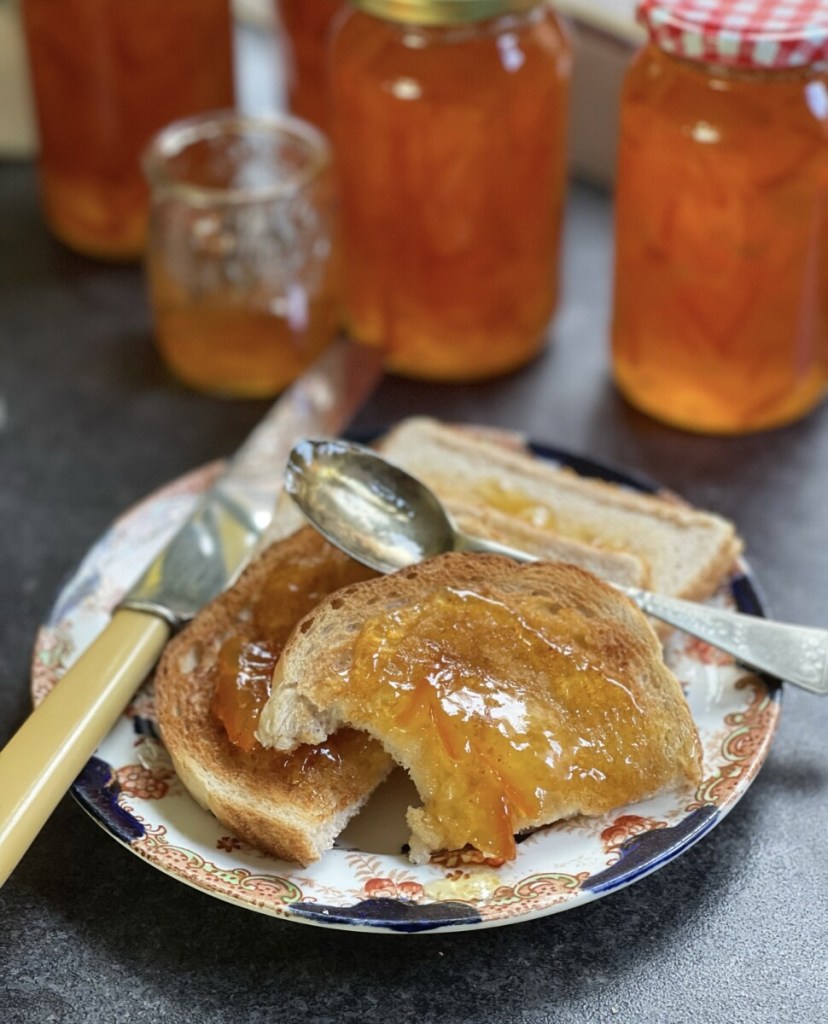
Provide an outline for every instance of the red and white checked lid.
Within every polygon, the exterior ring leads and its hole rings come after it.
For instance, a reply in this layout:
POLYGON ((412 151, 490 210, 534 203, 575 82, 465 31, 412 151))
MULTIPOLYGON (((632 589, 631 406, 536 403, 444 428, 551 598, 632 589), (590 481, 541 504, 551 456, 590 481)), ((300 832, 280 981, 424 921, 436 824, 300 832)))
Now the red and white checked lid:
POLYGON ((702 62, 745 68, 781 69, 802 67, 828 60, 828 0, 639 0, 638 19, 646 27, 653 42, 666 52, 702 62))

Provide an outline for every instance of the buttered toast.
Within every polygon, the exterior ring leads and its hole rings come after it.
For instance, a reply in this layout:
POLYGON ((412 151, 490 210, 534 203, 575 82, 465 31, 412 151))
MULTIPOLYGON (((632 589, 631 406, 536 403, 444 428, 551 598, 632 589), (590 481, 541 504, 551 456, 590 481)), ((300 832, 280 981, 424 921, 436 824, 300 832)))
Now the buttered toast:
POLYGON ((660 642, 641 611, 619 591, 573 565, 544 563, 521 565, 493 555, 447 554, 394 574, 349 586, 322 601, 297 627, 277 663, 272 694, 259 719, 257 737, 266 746, 292 751, 298 743, 319 743, 346 725, 371 735, 411 774, 424 806, 409 810, 412 858, 426 861, 433 852, 471 847, 492 858, 515 856, 515 833, 577 814, 593 815, 648 797, 670 784, 699 782, 701 753, 695 726, 678 682, 663 662, 660 642))

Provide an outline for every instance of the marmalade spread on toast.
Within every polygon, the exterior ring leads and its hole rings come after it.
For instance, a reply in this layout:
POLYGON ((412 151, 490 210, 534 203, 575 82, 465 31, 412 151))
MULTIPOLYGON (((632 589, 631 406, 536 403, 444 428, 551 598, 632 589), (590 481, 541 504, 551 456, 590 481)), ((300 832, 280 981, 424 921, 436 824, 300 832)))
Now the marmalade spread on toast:
POLYGON ((601 813, 642 794, 642 781, 649 794, 674 778, 676 768, 664 762, 661 738, 669 723, 660 708, 640 705, 642 659, 651 656, 630 637, 620 639, 607 624, 574 608, 559 607, 550 616, 548 596, 526 595, 513 607, 479 589, 454 589, 448 586, 409 605, 368 618, 358 636, 342 704, 345 720, 358 729, 364 723, 409 770, 424 802, 423 824, 456 850, 468 843, 487 855, 508 859, 517 855, 514 835, 522 823, 544 823, 577 813, 601 813))
POLYGON ((258 592, 247 619, 239 623, 234 635, 227 639, 220 649, 215 670, 215 689, 212 707, 232 743, 246 751, 260 747, 255 735, 260 713, 269 696, 274 667, 289 636, 297 622, 329 594, 350 584, 373 577, 376 573, 351 559, 329 544, 308 527, 308 535, 298 558, 281 561, 267 576, 258 592))

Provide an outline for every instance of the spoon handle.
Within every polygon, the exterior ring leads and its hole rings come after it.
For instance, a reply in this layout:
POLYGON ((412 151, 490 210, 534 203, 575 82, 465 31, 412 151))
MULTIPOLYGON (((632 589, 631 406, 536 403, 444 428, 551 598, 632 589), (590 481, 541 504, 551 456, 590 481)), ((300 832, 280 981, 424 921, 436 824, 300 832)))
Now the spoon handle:
POLYGON ((491 540, 472 536, 460 530, 455 525, 454 530, 454 550, 464 552, 480 553, 501 555, 519 562, 527 563, 537 561, 538 558, 524 551, 518 550, 491 540))
POLYGON ((632 588, 621 588, 647 613, 709 643, 727 653, 744 665, 784 680, 818 694, 828 694, 828 631, 788 624, 632 588))
MULTIPOLYGON (((743 665, 789 682, 817 694, 828 695, 828 631, 787 624, 629 587, 619 587, 646 613, 706 642, 731 655, 743 665)), ((473 537, 458 531, 456 549, 461 550, 505 555, 521 562, 536 561, 534 557, 491 541, 473 537)))

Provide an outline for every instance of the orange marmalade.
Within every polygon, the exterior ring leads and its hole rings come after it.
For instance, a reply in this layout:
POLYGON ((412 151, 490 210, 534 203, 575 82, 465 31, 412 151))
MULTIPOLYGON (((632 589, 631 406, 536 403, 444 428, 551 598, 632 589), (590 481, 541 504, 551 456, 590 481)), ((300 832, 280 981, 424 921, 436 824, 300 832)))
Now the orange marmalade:
POLYGON ((616 200, 616 255, 613 342, 614 377, 622 393, 638 408, 674 426, 702 432, 741 433, 787 423, 808 411, 823 397, 828 381, 828 76, 825 63, 799 68, 763 68, 707 63, 666 52, 653 43, 638 54, 624 87, 616 200))
POLYGON ((516 856, 514 833, 526 822, 547 822, 576 812, 597 814, 658 789, 676 773, 663 756, 663 730, 672 726, 662 706, 642 696, 642 680, 646 675, 646 651, 630 637, 621 642, 612 622, 603 621, 575 607, 561 607, 550 617, 549 596, 533 595, 509 605, 488 593, 485 586, 441 588, 415 602, 367 619, 358 635, 345 691, 337 697, 347 721, 360 728, 363 718, 409 768, 424 804, 421 821, 454 850, 470 845, 487 856, 508 859, 516 856))
MULTIPOLYGON (((255 733, 260 713, 269 696, 273 670, 283 647, 297 622, 330 593, 352 583, 372 577, 375 573, 339 552, 308 527, 293 543, 292 557, 276 562, 265 577, 249 614, 235 623, 233 632, 220 649, 216 664, 213 712, 223 725, 230 741, 245 751, 259 748, 255 733)), ((318 756, 330 756, 331 739, 324 750, 318 756)), ((315 748, 303 748, 303 759, 315 748)))
POLYGON ((389 370, 414 377, 447 380, 483 378, 517 368, 538 353, 557 300, 559 239, 566 174, 566 118, 570 56, 568 40, 555 14, 546 3, 457 1, 441 4, 360 0, 335 33, 332 54, 333 133, 341 197, 346 319, 350 333, 362 342, 386 348, 389 370), (433 18, 456 9, 467 18, 477 9, 505 11, 502 16, 476 21, 434 23, 433 18))
POLYGON ((152 187, 150 229, 145 258, 158 348, 168 368, 188 386, 224 396, 266 397, 284 389, 329 345, 339 325, 338 254, 330 148, 325 137, 308 123, 292 117, 239 115, 231 111, 214 111, 169 124, 154 139, 144 155, 144 168, 152 187))
POLYGON ((105 259, 135 259, 143 253, 147 221, 148 191, 140 169, 140 154, 150 139, 165 123, 208 109, 231 106, 234 98, 230 6, 228 0, 141 0, 140 4, 119 0, 24 0, 22 10, 29 54, 40 141, 39 171, 44 211, 52 231, 67 245, 85 254, 105 259))

